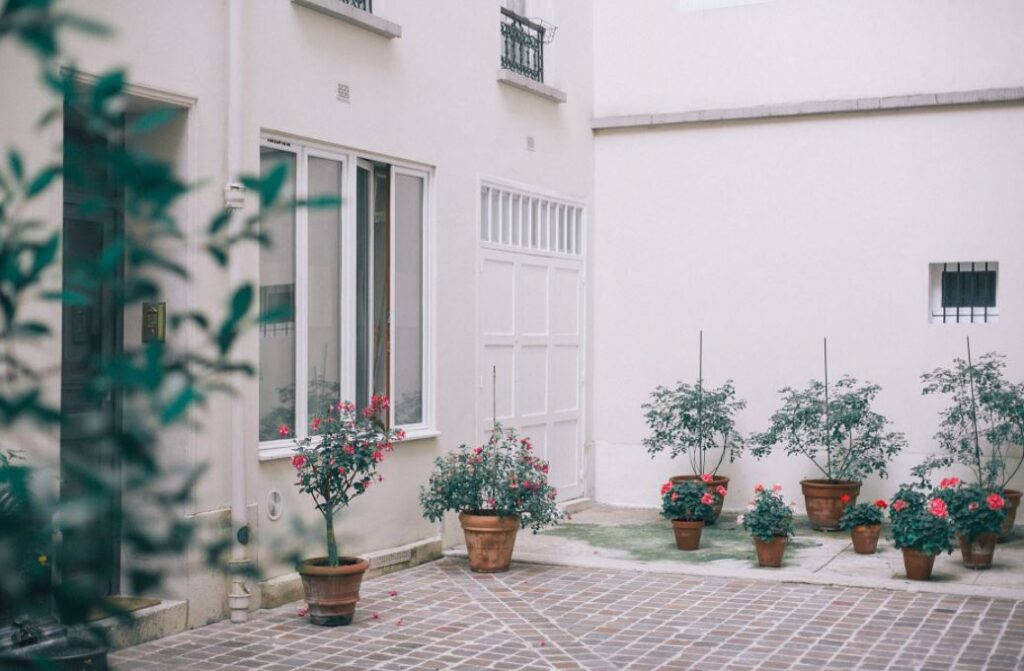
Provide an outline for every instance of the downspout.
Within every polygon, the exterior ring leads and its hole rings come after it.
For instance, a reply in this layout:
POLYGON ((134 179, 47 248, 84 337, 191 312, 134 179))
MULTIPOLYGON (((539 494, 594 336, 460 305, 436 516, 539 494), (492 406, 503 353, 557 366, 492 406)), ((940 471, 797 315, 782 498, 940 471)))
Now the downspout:
MULTIPOLYGON (((246 499, 246 460, 244 434, 244 402, 241 394, 243 379, 240 373, 235 373, 232 381, 235 392, 231 400, 231 521, 233 537, 230 564, 232 575, 232 585, 228 598, 231 623, 247 622, 250 598, 243 572, 249 562, 247 547, 249 536, 246 499)), ((242 119, 241 107, 242 85, 242 0, 228 0, 227 81, 227 152, 226 170, 227 182, 224 188, 224 203, 226 208, 238 211, 245 207, 244 188, 238 181, 241 163, 242 119)), ((232 291, 243 281, 243 269, 236 250, 229 260, 229 281, 232 291)))

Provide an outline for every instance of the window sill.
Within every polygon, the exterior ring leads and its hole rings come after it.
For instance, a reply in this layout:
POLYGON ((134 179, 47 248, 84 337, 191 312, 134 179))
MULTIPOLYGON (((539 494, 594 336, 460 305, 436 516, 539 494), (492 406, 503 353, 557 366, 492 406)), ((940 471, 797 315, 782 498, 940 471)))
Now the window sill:
POLYGON ((497 82, 534 94, 548 100, 561 104, 567 102, 567 94, 561 90, 536 81, 507 69, 503 68, 499 68, 497 75, 497 82))
MULTIPOLYGON (((294 454, 294 443, 289 439, 263 442, 259 444, 258 455, 258 461, 264 462, 291 458, 294 454)), ((418 428, 407 431, 406 436, 401 445, 416 441, 438 438, 442 435, 439 430, 424 428, 418 428)), ((395 449, 401 449, 399 444, 395 449)))
POLYGON ((292 0, 293 4, 305 7, 370 31, 390 39, 401 37, 401 26, 368 12, 343 3, 339 0, 292 0))

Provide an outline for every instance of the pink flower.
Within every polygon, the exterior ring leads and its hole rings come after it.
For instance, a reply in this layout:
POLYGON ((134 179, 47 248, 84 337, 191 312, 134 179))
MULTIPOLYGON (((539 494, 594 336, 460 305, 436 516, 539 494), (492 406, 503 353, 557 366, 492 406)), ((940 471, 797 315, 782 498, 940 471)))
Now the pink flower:
POLYGON ((987 497, 986 501, 988 508, 995 511, 1003 509, 1005 506, 1005 501, 1003 497, 996 493, 992 493, 987 497))
POLYGON ((391 590, 387 593, 389 597, 397 597, 400 593, 396 590, 391 590))
POLYGON ((395 626, 402 626, 404 623, 404 619, 400 618, 400 619, 396 621, 395 626))
POLYGON ((349 444, 344 446, 343 451, 348 455, 353 455, 355 451, 354 446, 353 446, 349 444))
POLYGON ((490 508, 494 508, 496 504, 496 501, 494 497, 492 497, 488 499, 487 503, 490 508))
POLYGON ((379 620, 380 618, 380 614, 378 613, 374 613, 371 615, 371 619, 374 620, 379 620))
POLYGON ((763 485, 764 484, 757 483, 759 484, 756 484, 754 489, 755 493, 760 493, 764 491, 765 489, 763 485))
POLYGON ((953 477, 942 479, 939 486, 940 489, 949 489, 957 487, 961 482, 960 478, 953 477))
POLYGON ((297 609, 296 615, 299 617, 305 617, 308 613, 308 609, 309 611, 308 605, 303 605, 297 609))
POLYGON ((708 506, 713 505, 715 501, 714 495, 707 491, 701 498, 701 503, 708 506))
POLYGON ((745 517, 745 515, 741 514, 737 516, 737 524, 742 525, 744 521, 745 517))
POLYGON ((281 424, 278 428, 278 433, 280 437, 288 437, 291 432, 290 427, 286 424, 281 424))
POLYGON ((672 492, 670 499, 673 502, 677 501, 679 497, 678 493, 674 492, 672 492))
POLYGON ((747 510, 750 511, 754 511, 756 508, 756 504, 754 503, 750 503, 749 505, 748 503, 747 510))
POLYGON ((777 493, 782 491, 782 489, 783 489, 781 484, 776 483, 772 485, 772 491, 777 493))
POLYGON ((378 450, 377 450, 372 453, 372 457, 374 461, 378 462, 382 461, 384 457, 382 452, 378 450))
POLYGON ((311 423, 311 427, 314 431, 318 430, 322 422, 321 418, 317 417, 314 417, 311 423))
POLYGON ((980 507, 978 503, 976 502, 972 502, 968 504, 968 510, 972 512, 976 510, 980 507))
POLYGON ((483 449, 482 447, 475 447, 472 451, 474 455, 479 455, 482 453, 483 449))
POLYGON ((300 469, 304 466, 306 462, 306 458, 301 455, 295 455, 291 461, 292 464, 295 469, 300 469))
POLYGON ((700 478, 703 482, 708 483, 706 482, 711 482, 713 478, 713 475, 708 473, 703 473, 705 474, 701 474, 700 478))
POLYGON ((338 470, 338 474, 340 475, 344 475, 346 471, 347 470, 343 467, 339 467, 338 470))
POLYGON ((724 486, 720 485, 718 486, 717 486, 715 491, 718 495, 723 497, 727 495, 727 490, 724 486))
POLYGON ((935 498, 930 500, 929 505, 929 512, 936 517, 945 518, 948 514, 947 504, 941 499, 935 498))
POLYGON ((661 490, 661 495, 664 496, 668 491, 672 489, 673 485, 670 481, 662 485, 661 490))
POLYGON ((365 478, 362 482, 363 490, 368 489, 372 482, 369 478, 365 478))
POLYGON ((406 435, 405 431, 402 428, 396 431, 394 438, 395 441, 399 442, 405 439, 406 435))
POLYGON ((899 499, 892 503, 892 510, 895 512, 900 512, 904 510, 910 506, 905 500, 899 499))

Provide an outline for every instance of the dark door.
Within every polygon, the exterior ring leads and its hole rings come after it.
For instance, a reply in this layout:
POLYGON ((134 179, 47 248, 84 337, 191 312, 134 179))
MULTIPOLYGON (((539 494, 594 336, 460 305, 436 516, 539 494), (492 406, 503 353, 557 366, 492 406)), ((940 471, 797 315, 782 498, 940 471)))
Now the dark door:
POLYGON ((108 150, 107 139, 88 132, 73 113, 65 114, 65 166, 77 171, 78 179, 65 181, 63 224, 63 289, 85 299, 81 302, 65 302, 62 315, 61 402, 63 417, 61 436, 61 502, 83 513, 65 525, 61 568, 65 579, 100 575, 101 584, 89 586, 112 595, 118 593, 120 568, 120 463, 114 443, 97 437, 120 422, 119 401, 115 393, 100 393, 92 386, 97 372, 121 349, 122 315, 115 303, 115 290, 121 280, 121 262, 115 271, 99 279, 91 270, 101 254, 123 231, 120 189, 98 159, 108 150))

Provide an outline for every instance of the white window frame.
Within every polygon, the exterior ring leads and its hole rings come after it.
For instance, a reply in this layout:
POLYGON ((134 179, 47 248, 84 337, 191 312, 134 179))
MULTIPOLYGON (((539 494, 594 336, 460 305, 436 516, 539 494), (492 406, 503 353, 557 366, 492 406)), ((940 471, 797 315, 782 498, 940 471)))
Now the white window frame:
POLYGON ((933 324, 957 324, 961 325, 998 323, 1000 314, 1000 263, 996 261, 954 262, 929 263, 929 322, 933 324), (987 264, 987 269, 996 273, 996 305, 992 307, 963 307, 958 310, 953 308, 942 309, 942 270, 957 270, 958 265, 962 271, 984 270, 987 264))
MULTIPOLYGON (((340 336, 341 392, 343 399, 355 400, 356 348, 355 340, 357 268, 356 230, 357 218, 356 186, 357 170, 361 160, 390 165, 390 209, 391 247, 390 304, 393 310, 395 296, 394 259, 395 244, 394 187, 396 172, 424 179, 422 235, 423 270, 422 315, 423 379, 421 400, 423 421, 415 424, 395 426, 406 431, 406 442, 441 436, 436 427, 436 415, 435 288, 433 266, 435 258, 433 168, 428 165, 274 133, 263 133, 259 145, 296 155, 296 198, 305 198, 307 186, 306 171, 309 156, 341 162, 343 175, 341 217, 340 309, 342 327, 340 336)), ((308 274, 308 208, 297 208, 295 216, 296 236, 296 291, 295 436, 301 439, 308 435, 308 394, 297 391, 308 388, 308 274)), ((293 439, 259 441, 258 457, 262 461, 289 457, 295 452, 293 439)), ((395 319, 391 318, 389 327, 391 367, 389 388, 394 395, 395 319)), ((388 420, 393 422, 395 407, 393 402, 388 420)))

